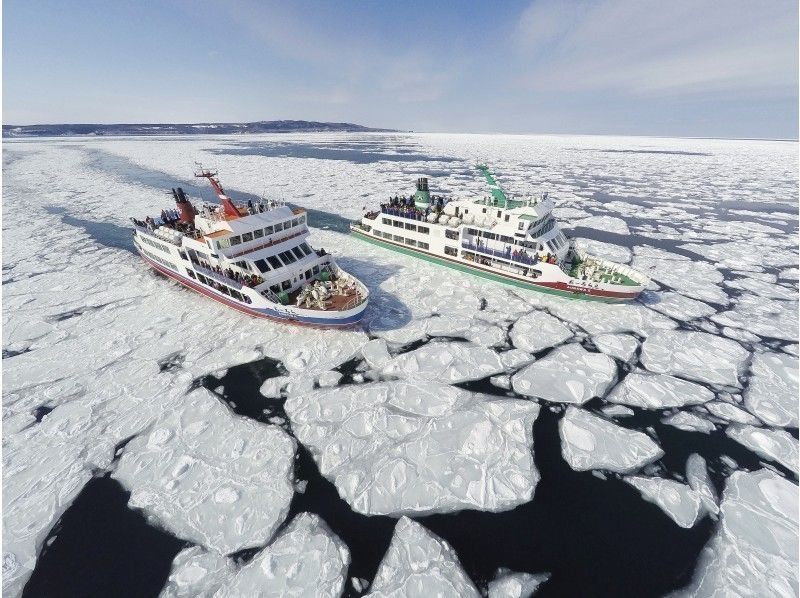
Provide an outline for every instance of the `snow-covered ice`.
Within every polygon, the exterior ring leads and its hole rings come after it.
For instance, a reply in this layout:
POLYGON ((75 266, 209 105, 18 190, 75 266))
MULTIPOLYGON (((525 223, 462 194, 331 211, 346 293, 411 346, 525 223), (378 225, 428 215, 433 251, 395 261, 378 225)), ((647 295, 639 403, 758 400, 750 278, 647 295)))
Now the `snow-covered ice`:
POLYGON ((624 428, 579 408, 570 406, 560 421, 559 428, 562 445, 562 455, 573 469, 581 471, 593 469, 601 469, 624 473, 632 472, 660 458, 665 453, 647 434, 624 428))
POLYGON ((597 349, 606 354, 619 359, 624 362, 631 362, 634 358, 639 345, 638 340, 630 334, 600 334, 591 338, 597 349))
POLYGON ((675 292, 645 292, 642 297, 642 303, 652 309, 679 321, 684 322, 714 314, 717 310, 713 307, 701 301, 695 300, 675 292))
POLYGON ((572 331, 559 320, 545 312, 537 310, 523 316, 516 321, 509 335, 514 347, 530 353, 536 353, 550 347, 561 344, 572 336, 572 331))
POLYGON ((678 407, 705 403, 714 399, 714 393, 699 384, 664 374, 656 374, 632 372, 619 384, 612 391, 606 398, 608 402, 622 404, 641 408, 658 409, 669 407, 678 407))
POLYGON ((710 479, 706 462, 704 458, 697 453, 693 453, 687 458, 686 469, 686 479, 691 489, 696 492, 705 511, 713 516, 719 512, 718 497, 710 479))
POLYGON ((534 595, 540 585, 549 579, 550 575, 549 573, 534 574, 522 572, 504 571, 502 569, 488 585, 488 598, 528 598, 534 595))
POLYGON ((700 518, 701 512, 701 502, 698 494, 690 487, 670 479, 656 478, 651 478, 640 476, 627 476, 622 479, 639 491, 644 499, 655 504, 665 512, 679 527, 690 528, 694 526, 700 518))
POLYGON ((433 380, 454 384, 465 381, 481 379, 504 371, 504 367, 497 354, 490 349, 468 343, 452 342, 431 342, 412 351, 399 355, 387 363, 381 371, 384 375, 402 378, 433 380))
POLYGON ((128 445, 113 476, 131 491, 129 506, 143 510, 177 536, 222 553, 227 553, 263 544, 269 540, 287 515, 293 491, 294 440, 279 427, 261 424, 232 414, 219 400, 203 388, 188 395, 186 404, 167 410, 148 433, 134 438, 128 445))
POLYGON ((679 412, 665 417, 661 420, 661 423, 675 427, 684 431, 691 431, 704 433, 708 434, 712 432, 716 429, 714 424, 710 421, 692 412, 680 411, 679 412))
POLYGON ((692 584, 675 595, 696 598, 726 596, 795 596, 798 583, 798 487, 766 468, 755 472, 736 471, 727 479, 720 507, 720 523, 714 536, 701 553, 692 584))
POLYGON ((514 391, 522 395, 540 398, 551 401, 569 403, 582 404, 594 397, 601 396, 607 391, 616 379, 616 365, 613 360, 604 354, 588 352, 579 344, 569 344, 556 349, 544 358, 534 362, 513 376, 512 383, 514 391))
POLYGON ((796 439, 787 432, 780 430, 772 430, 741 424, 731 424, 726 429, 726 434, 763 458, 777 462, 793 472, 798 473, 798 444, 796 439))
POLYGON ((663 331, 647 338, 642 347, 641 360, 645 367, 652 372, 676 375, 703 382, 736 387, 740 386, 739 376, 743 374, 749 354, 739 343, 703 332, 679 331, 663 331))
POLYGON ((322 474, 332 480, 340 494, 356 511, 368 514, 415 514, 452 511, 467 508, 497 511, 510 508, 531 499, 539 476, 533 461, 533 424, 539 412, 538 404, 517 399, 496 399, 432 381, 400 381, 393 383, 383 382, 322 390, 289 398, 285 406, 297 438, 310 448, 322 474))
POLYGON ((785 354, 765 352, 755 354, 752 362, 750 383, 744 393, 745 405, 749 410, 766 424, 785 427, 798 427, 798 359, 785 354))
POLYGON ((211 550, 206 550, 198 546, 192 546, 183 550, 174 558, 169 577, 160 594, 160 598, 212 598, 222 586, 228 583, 235 574, 235 567, 233 561, 224 555, 211 550))
POLYGON ((725 421, 729 422, 753 425, 757 425, 760 423, 758 419, 745 410, 732 403, 724 401, 711 401, 704 404, 703 408, 716 417, 725 421))
POLYGON ((386 598, 393 597, 424 598, 432 596, 443 598, 479 598, 480 594, 474 584, 463 570, 455 552, 449 544, 419 524, 406 517, 401 517, 396 525, 391 543, 381 563, 371 587, 370 598, 386 598))

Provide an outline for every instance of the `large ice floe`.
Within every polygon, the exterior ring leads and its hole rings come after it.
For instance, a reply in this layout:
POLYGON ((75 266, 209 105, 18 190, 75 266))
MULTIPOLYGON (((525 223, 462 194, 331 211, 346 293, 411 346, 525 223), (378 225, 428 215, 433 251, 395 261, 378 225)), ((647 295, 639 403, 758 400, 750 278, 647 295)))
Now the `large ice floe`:
POLYGON ((777 462, 796 474, 798 473, 798 447, 797 440, 787 432, 780 430, 774 430, 755 427, 742 424, 731 424, 726 429, 726 434, 763 458, 777 462))
POLYGON ((484 347, 462 342, 432 342, 412 351, 398 355, 384 366, 382 370, 383 375, 405 378, 412 378, 441 381, 453 384, 466 381, 481 379, 504 371, 504 367, 496 352, 484 347))
POLYGON ((663 331, 648 337, 642 346, 641 361, 646 368, 654 373, 670 374, 708 383, 736 387, 740 386, 739 378, 744 372, 749 353, 737 342, 702 332, 680 331, 663 331))
POLYGON ((601 334, 592 337, 592 340, 599 351, 625 362, 629 362, 633 361, 639 346, 638 340, 630 334, 601 334))
POLYGON ((608 402, 623 404, 642 408, 657 409, 669 407, 678 407, 705 403, 714 399, 714 393, 699 384, 664 374, 656 374, 632 372, 605 398, 608 402))
POLYGON ((424 598, 435 596, 441 598, 479 598, 480 594, 475 586, 463 570, 455 552, 449 544, 419 524, 403 516, 397 523, 391 543, 381 563, 371 587, 370 598, 387 598, 391 597, 424 598))
POLYGON ((630 473, 660 458, 664 454, 662 449, 646 434, 624 428, 582 409, 569 406, 559 424, 559 429, 562 445, 562 456, 573 469, 581 471, 593 469, 607 470, 622 473, 630 473))
POLYGON ((675 594, 689 598, 736 596, 796 596, 798 581, 798 489, 795 484, 766 469, 754 472, 736 471, 727 479, 720 507, 720 522, 714 536, 703 550, 691 585, 675 594))
POLYGON ((695 525, 700 518, 702 511, 700 497, 691 487, 669 479, 644 477, 640 476, 623 477, 624 481, 639 491, 644 499, 655 504, 665 512, 680 527, 689 528, 695 525))
POLYGON ((591 353, 578 344, 569 344, 558 348, 540 360, 536 361, 526 367, 513 376, 512 383, 514 391, 522 395, 540 398, 550 401, 578 404, 582 404, 594 397, 601 396, 607 391, 616 379, 617 371, 615 362, 605 354, 591 353))
POLYGON ((489 582, 488 587, 488 598, 529 598, 534 595, 540 585, 549 579, 550 573, 545 573, 535 574, 500 570, 493 581, 489 582))
POLYGON ((323 475, 332 480, 341 496, 357 511, 367 514, 415 514, 452 511, 461 509, 504 510, 530 500, 539 477, 532 455, 532 428, 539 411, 537 404, 517 399, 499 399, 431 381, 399 381, 394 383, 382 382, 325 389, 290 397, 284 404, 296 437, 310 449, 323 475))
POLYGON ((534 311, 523 316, 516 321, 509 335, 514 347, 532 353, 536 353, 550 347, 561 344, 573 335, 571 330, 556 318, 542 311, 534 311))
POLYGON ((755 354, 751 368, 750 382, 744 394, 745 404, 749 410, 766 424, 787 427, 798 427, 798 358, 790 355, 767 352, 755 354))
POLYGON ((786 301, 772 300, 747 294, 738 298, 733 308, 711 316, 711 320, 720 325, 744 330, 762 337, 782 339, 796 342, 798 338, 798 301, 786 301))
POLYGON ((190 394, 186 404, 168 410, 154 425, 151 431, 132 440, 128 445, 113 476, 131 491, 129 506, 143 510, 175 535, 219 552, 228 553, 266 543, 286 517, 293 491, 294 440, 277 426, 268 426, 235 415, 207 390, 201 389, 190 394))
POLYGON ((223 598, 252 597, 256 598, 303 597, 336 598, 342 594, 350 561, 349 550, 318 516, 310 513, 300 513, 278 534, 274 541, 259 552, 245 565, 237 569, 227 557, 195 547, 187 548, 175 557, 169 578, 161 594, 161 598, 183 598, 206 597, 223 598))

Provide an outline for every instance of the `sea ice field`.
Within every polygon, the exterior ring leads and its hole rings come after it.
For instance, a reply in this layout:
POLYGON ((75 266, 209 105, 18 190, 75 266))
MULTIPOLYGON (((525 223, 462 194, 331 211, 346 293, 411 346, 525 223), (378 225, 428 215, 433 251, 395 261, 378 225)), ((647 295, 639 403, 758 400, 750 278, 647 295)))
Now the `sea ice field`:
POLYGON ((798 580, 798 249, 797 142, 605 137, 341 133, 6 140, 3 149, 3 596, 454 596, 796 596, 798 580), (352 330, 315 330, 253 319, 196 294, 150 270, 135 253, 128 218, 156 215, 169 204, 169 188, 181 186, 196 203, 215 199, 192 175, 196 162, 219 169, 222 185, 235 200, 266 196, 307 208, 314 247, 323 247, 371 289, 365 322, 352 330), (397 193, 412 194, 416 177, 428 176, 432 192, 455 197, 487 194, 474 162, 487 162, 509 192, 550 192, 563 228, 589 251, 639 269, 653 282, 633 303, 613 305, 554 297, 490 282, 364 243, 347 235, 348 220, 397 193))

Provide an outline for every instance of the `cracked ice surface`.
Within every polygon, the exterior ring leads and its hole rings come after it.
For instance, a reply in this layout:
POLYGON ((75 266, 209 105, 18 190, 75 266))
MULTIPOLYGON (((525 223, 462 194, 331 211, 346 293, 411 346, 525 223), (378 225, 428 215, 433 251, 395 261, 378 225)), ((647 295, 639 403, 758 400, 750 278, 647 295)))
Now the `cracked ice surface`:
POLYGON ((682 322, 708 316, 718 311, 713 307, 707 304, 674 292, 645 292, 641 298, 642 303, 648 307, 658 312, 682 322))
POLYGON ((628 375, 606 398, 608 402, 628 405, 642 408, 655 409, 700 404, 705 403, 714 399, 714 393, 699 384, 662 374, 639 373, 635 372, 628 375))
POLYGON ((773 353, 756 353, 751 368, 752 374, 749 385, 744 394, 746 408, 766 424, 785 427, 798 427, 798 359, 789 355, 773 353))
POLYGON ((370 598, 409 597, 422 597, 435 596, 442 598, 480 598, 480 593, 463 570, 455 552, 449 544, 419 524, 403 516, 396 525, 391 543, 381 563, 371 588, 370 598))
POLYGON ((469 508, 495 511, 508 509, 531 499, 539 476, 534 464, 532 427, 540 409, 537 404, 517 399, 495 399, 435 382, 373 383, 336 389, 325 389, 288 398, 285 407, 297 439, 310 448, 322 474, 333 481, 339 493, 356 511, 367 514, 414 514, 451 511, 469 508))
POLYGON ((644 499, 655 504, 660 508, 679 526, 685 528, 692 528, 700 518, 701 512, 701 504, 699 496, 693 489, 686 485, 669 479, 655 478, 650 478, 639 476, 630 476, 622 479, 638 490, 644 499))
POLYGON ((397 356, 383 367, 382 374, 390 376, 443 381, 453 384, 473 380, 478 380, 504 371, 504 367, 496 352, 484 347, 462 342, 432 342, 417 349, 397 356))
POLYGON ((707 262, 691 260, 686 257, 660 250, 653 250, 649 248, 635 247, 632 267, 641 271, 655 281, 700 301, 726 305, 729 301, 727 296, 720 286, 724 278, 721 272, 707 262))
POLYGON ((611 358, 604 354, 588 352, 579 344, 570 344, 565 346, 559 347, 542 359, 534 362, 513 376, 512 383, 514 391, 522 395, 540 398, 550 401, 578 404, 582 404, 594 397, 601 396, 607 391, 616 379, 616 364, 611 358))
POLYGON ((697 493, 703 508, 708 513, 714 517, 719 511, 718 497, 709 477, 706 461, 698 453, 693 453, 688 457, 686 465, 686 478, 689 485, 692 490, 697 493))
POLYGON ((664 331, 647 338, 642 347, 641 360, 645 367, 652 372, 672 374, 707 383, 739 387, 739 377, 743 372, 749 353, 737 342, 701 332, 675 331, 664 331))
POLYGON ((720 325, 734 328, 738 328, 763 337, 769 337, 792 341, 798 341, 798 302, 773 300, 748 295, 744 295, 737 300, 733 308, 719 313, 711 317, 711 320, 720 325))
POLYGON ((798 583, 798 490, 796 485, 768 470, 763 469, 756 472, 735 471, 727 480, 720 508, 721 521, 715 535, 702 551, 692 584, 675 595, 696 598, 734 596, 795 596, 798 583))
POLYGON ((342 593, 350 560, 349 551, 342 541, 333 533, 319 516, 308 513, 300 513, 264 548, 247 564, 237 569, 229 559, 215 552, 207 552, 198 547, 191 547, 178 554, 174 560, 169 578, 161 594, 161 598, 181 598, 198 597, 230 598, 242 596, 255 597, 303 597, 336 598, 342 593))
POLYGON ((732 424, 727 427, 726 434, 750 450, 764 458, 779 463, 791 471, 798 473, 798 448, 797 441, 789 433, 782 430, 771 430, 740 424, 732 424))
POLYGON ((716 428, 712 422, 691 412, 681 411, 675 414, 662 418, 661 423, 675 427, 684 431, 691 431, 709 434, 715 430, 716 428))
POLYGON ((537 353, 542 350, 562 343, 572 337, 572 331, 558 319, 542 311, 534 311, 523 316, 516 321, 509 335, 514 347, 532 353, 537 353))
POLYGON ((639 346, 638 340, 631 335, 625 334, 600 334, 591 338, 597 348, 604 353, 627 363, 633 361, 639 346))
POLYGON ((630 473, 662 457, 664 451, 646 434, 624 428, 579 408, 569 406, 559 424, 559 431, 562 443, 562 456, 574 470, 583 471, 593 469, 601 469, 624 473, 630 473))
POLYGON ((169 410, 154 426, 149 434, 137 437, 129 443, 113 476, 131 491, 129 506, 144 510, 175 535, 223 553, 227 553, 262 544, 269 540, 287 515, 293 491, 294 440, 278 427, 265 425, 234 415, 209 392, 203 389, 188 395, 186 404, 169 410))

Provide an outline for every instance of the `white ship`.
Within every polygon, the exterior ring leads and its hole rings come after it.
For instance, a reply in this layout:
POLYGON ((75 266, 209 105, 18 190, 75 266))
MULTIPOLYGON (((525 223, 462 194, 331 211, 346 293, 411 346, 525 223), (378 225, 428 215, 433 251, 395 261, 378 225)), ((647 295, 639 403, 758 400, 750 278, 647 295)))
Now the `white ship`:
POLYGON ((367 306, 369 292, 365 285, 342 269, 324 249, 315 250, 306 242, 309 234, 305 210, 266 200, 246 205, 235 205, 222 189, 216 173, 202 168, 194 176, 208 178, 222 205, 204 204, 198 213, 181 188, 171 190, 177 209, 164 210, 158 218, 147 217, 143 222, 134 218, 134 243, 142 258, 154 269, 196 291, 230 307, 251 315, 290 323, 324 327, 353 325, 361 319, 367 306))
POLYGON ((649 279, 644 275, 623 264, 617 264, 577 249, 560 229, 552 213, 554 205, 546 193, 537 198, 516 199, 507 196, 486 166, 478 165, 491 189, 491 197, 472 200, 449 200, 430 197, 427 178, 418 178, 416 194, 411 197, 395 197, 375 211, 365 214, 360 221, 351 224, 351 231, 355 236, 378 245, 439 264, 519 287, 555 294, 613 302, 633 299, 648 285, 649 279))

